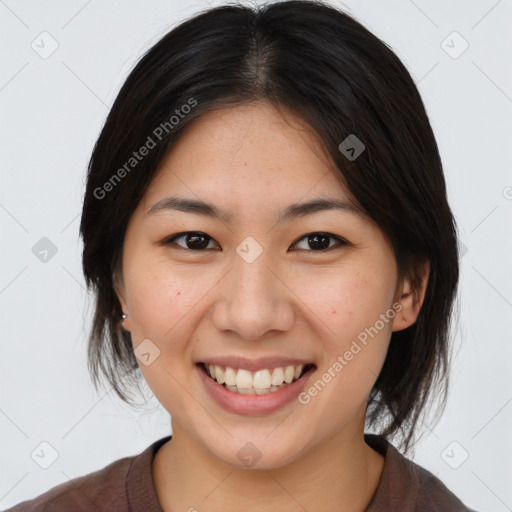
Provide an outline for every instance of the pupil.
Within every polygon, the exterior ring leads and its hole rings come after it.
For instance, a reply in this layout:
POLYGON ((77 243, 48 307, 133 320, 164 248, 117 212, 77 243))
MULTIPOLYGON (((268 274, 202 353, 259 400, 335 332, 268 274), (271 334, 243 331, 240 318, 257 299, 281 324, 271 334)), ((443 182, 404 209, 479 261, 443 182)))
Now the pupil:
POLYGON ((208 243, 206 237, 202 235, 192 234, 187 237, 187 245, 192 245, 191 249, 192 248, 197 249, 203 249, 207 247, 208 243), (198 240, 204 242, 202 243, 197 243, 198 240))
POLYGON ((323 249, 327 249, 329 246, 329 237, 324 235, 319 234, 321 235, 315 234, 317 235, 310 235, 308 238, 308 242, 311 248, 316 249, 322 250, 323 249), (319 240, 323 240, 320 243, 319 240))

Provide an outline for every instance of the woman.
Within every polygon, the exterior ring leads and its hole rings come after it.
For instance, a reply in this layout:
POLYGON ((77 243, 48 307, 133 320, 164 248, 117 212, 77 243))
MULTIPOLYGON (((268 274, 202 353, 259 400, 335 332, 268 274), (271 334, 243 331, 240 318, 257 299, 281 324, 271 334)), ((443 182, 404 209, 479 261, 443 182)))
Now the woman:
POLYGON ((101 470, 59 486, 10 510, 204 510, 469 511, 437 478, 405 457, 388 441, 396 438, 407 453, 431 398, 445 404, 447 375, 448 331, 458 276, 456 229, 447 201, 440 155, 420 97, 408 72, 389 48, 349 16, 320 2, 292 0, 253 8, 232 5, 211 9, 177 26, 147 52, 128 77, 114 104, 91 157, 81 223, 84 275, 97 300, 89 346, 89 367, 96 386, 104 377, 124 401, 138 381, 139 369, 155 396, 171 415, 172 435, 155 442, 139 455, 118 460, 101 470))

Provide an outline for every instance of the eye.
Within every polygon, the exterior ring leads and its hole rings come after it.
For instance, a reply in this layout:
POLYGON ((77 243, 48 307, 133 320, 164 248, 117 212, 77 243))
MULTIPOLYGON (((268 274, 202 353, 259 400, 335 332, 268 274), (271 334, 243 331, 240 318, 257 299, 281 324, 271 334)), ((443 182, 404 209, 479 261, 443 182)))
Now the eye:
MULTIPOLYGON (((294 246, 299 244, 303 240, 303 247, 299 247, 299 250, 305 250, 309 252, 324 252, 339 246, 348 245, 348 242, 339 237, 329 233, 319 232, 306 234, 293 244, 294 246), (338 242, 333 245, 329 241, 338 242)), ((203 232, 188 232, 180 233, 164 239, 161 243, 163 245, 168 245, 172 244, 184 249, 200 252, 209 248, 210 243, 215 241, 203 232), (182 240, 183 245, 176 241, 182 240)), ((297 250, 292 248, 292 251, 297 250)))
POLYGON ((186 232, 184 233, 180 233, 167 238, 161 242, 163 246, 164 245, 174 244, 184 249, 196 251, 201 251, 205 249, 208 249, 209 241, 213 241, 213 239, 204 233, 200 232, 186 232), (185 246, 179 244, 174 241, 179 240, 184 239, 185 246))
POLYGON ((331 249, 337 247, 341 246, 348 245, 348 242, 336 236, 329 233, 320 232, 316 232, 305 235, 292 245, 297 245, 303 240, 305 240, 305 243, 303 243, 303 247, 299 247, 300 250, 305 250, 309 252, 323 252, 331 249), (328 239, 335 240, 338 244, 331 245, 328 239), (313 249, 312 251, 307 249, 308 246, 313 249))

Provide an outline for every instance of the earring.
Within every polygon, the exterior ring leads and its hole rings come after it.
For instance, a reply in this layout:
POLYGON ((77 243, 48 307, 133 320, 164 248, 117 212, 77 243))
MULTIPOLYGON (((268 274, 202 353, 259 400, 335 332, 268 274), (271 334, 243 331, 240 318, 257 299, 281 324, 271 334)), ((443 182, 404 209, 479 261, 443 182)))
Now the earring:
POLYGON ((123 320, 127 318, 128 315, 124 313, 123 314, 122 312, 121 317, 123 320))

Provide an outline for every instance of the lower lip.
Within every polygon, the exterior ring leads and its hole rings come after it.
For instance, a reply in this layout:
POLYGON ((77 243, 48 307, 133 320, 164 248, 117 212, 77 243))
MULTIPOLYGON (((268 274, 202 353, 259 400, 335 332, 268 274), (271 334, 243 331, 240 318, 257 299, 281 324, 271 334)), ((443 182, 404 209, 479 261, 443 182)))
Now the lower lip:
POLYGON ((201 365, 196 365, 201 380, 209 393, 214 400, 226 410, 237 414, 251 416, 258 416, 267 415, 278 410, 296 399, 303 389, 316 367, 312 367, 299 379, 279 390, 265 395, 245 395, 230 391, 208 376, 205 372, 201 365))

